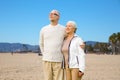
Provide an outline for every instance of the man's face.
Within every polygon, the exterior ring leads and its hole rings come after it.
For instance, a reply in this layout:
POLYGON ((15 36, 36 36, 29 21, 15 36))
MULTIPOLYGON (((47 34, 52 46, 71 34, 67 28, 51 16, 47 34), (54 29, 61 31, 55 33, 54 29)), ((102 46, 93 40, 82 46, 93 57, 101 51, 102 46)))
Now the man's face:
POLYGON ((55 11, 51 11, 53 12, 50 12, 49 17, 50 21, 54 21, 59 20, 59 13, 55 11))

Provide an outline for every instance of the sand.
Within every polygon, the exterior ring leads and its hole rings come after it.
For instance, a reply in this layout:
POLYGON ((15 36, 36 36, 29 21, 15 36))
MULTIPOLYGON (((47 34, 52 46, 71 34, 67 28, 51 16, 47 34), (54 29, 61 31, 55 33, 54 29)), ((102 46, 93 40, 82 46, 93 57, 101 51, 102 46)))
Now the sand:
MULTIPOLYGON (((41 61, 42 57, 43 56, 38 56, 38 55, 34 53, 33 55, 33 53, 23 54, 17 54, 19 53, 11 55, 10 53, 3 53, 5 54, 0 53, 0 80, 44 80, 43 74, 42 59, 41 61)), ((87 54, 86 57, 86 67, 85 74, 82 79, 83 80, 120 80, 120 55, 101 55, 91 54, 87 54)))

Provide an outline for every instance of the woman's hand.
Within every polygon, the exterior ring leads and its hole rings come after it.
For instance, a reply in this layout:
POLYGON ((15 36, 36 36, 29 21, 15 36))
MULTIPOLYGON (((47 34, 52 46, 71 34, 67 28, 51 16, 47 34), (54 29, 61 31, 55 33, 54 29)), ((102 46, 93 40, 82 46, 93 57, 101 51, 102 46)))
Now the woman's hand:
POLYGON ((85 74, 84 73, 80 71, 79 72, 78 76, 81 77, 85 74))

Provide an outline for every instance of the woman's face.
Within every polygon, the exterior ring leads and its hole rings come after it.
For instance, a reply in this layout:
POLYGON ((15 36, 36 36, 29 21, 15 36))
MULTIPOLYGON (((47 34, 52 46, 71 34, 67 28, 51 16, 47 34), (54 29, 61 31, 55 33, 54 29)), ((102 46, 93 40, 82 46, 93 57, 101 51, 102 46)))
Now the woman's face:
POLYGON ((74 33, 75 29, 74 25, 71 23, 67 23, 66 26, 66 32, 67 34, 74 33))

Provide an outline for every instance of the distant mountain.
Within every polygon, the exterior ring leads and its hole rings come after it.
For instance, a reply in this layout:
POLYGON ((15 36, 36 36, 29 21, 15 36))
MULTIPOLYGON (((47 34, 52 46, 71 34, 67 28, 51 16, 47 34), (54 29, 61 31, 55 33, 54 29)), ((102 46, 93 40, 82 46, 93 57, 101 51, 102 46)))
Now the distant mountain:
POLYGON ((86 41, 86 45, 90 45, 94 46, 97 42, 98 41, 86 41))
POLYGON ((15 43, 0 43, 0 52, 39 52, 40 50, 38 45, 31 45, 27 44, 15 43))
POLYGON ((93 46, 97 43, 106 43, 107 45, 107 42, 103 42, 93 41, 86 41, 86 43, 85 41, 86 45, 92 45, 93 46))
MULTIPOLYGON (((15 43, 0 43, 0 52, 35 52, 40 53, 40 49, 38 45, 31 45, 27 44, 15 43)), ((98 41, 86 41, 86 43, 85 41, 86 45, 90 45, 94 46, 97 42, 98 41)))

